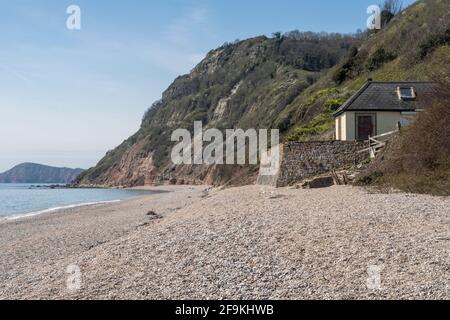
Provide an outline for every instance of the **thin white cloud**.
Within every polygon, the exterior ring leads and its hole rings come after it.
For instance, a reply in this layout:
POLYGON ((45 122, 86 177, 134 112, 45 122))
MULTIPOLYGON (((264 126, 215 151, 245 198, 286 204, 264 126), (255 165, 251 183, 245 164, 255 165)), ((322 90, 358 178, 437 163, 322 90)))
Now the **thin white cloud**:
POLYGON ((166 38, 172 43, 179 46, 186 46, 193 42, 198 34, 205 34, 208 29, 208 11, 204 8, 195 8, 183 16, 174 21, 167 27, 167 31, 165 33, 166 38))
POLYGON ((207 9, 203 8, 195 8, 190 14, 190 19, 195 22, 199 23, 206 22, 208 18, 208 13, 207 9))
POLYGON ((17 78, 21 80, 26 83, 31 83, 31 80, 26 76, 21 73, 15 69, 8 66, 3 65, 2 67, 0 64, 0 68, 17 78))
POLYGON ((147 50, 143 50, 149 59, 157 63, 159 67, 162 67, 174 74, 179 74, 188 72, 205 57, 206 53, 199 51, 199 46, 201 47, 205 39, 210 39, 214 37, 211 26, 208 10, 202 7, 198 7, 190 10, 171 22, 166 28, 163 34, 163 41, 151 44, 146 43, 147 50))

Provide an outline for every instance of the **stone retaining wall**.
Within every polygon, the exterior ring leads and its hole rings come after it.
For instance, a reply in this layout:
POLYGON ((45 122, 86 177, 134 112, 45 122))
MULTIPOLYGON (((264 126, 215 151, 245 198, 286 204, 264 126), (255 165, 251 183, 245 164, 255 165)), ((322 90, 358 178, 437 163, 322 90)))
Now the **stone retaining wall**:
POLYGON ((258 179, 258 184, 280 187, 284 187, 296 182, 335 170, 356 165, 369 157, 369 153, 358 153, 357 151, 364 149, 367 145, 362 142, 336 141, 328 141, 324 142, 291 142, 283 144, 280 148, 280 169, 278 175, 269 177, 264 177, 260 176, 258 179))

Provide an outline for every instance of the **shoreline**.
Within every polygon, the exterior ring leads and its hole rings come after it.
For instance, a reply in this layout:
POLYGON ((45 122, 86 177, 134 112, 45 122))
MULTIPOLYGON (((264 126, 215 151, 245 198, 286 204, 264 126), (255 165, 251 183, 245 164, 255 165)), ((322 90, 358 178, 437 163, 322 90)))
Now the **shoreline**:
MULTIPOLYGON (((112 207, 116 204, 120 204, 124 207, 131 206, 135 203, 141 200, 145 202, 148 202, 152 200, 157 200, 155 197, 165 194, 177 193, 186 189, 200 191, 203 196, 206 190, 210 190, 210 186, 200 186, 196 185, 188 186, 171 186, 165 185, 163 186, 148 186, 134 187, 121 189, 121 190, 138 191, 149 191, 149 194, 143 194, 123 199, 108 200, 66 205, 25 213, 21 213, 16 215, 4 216, 0 217, 0 226, 2 223, 15 222, 20 222, 24 220, 29 220, 29 222, 33 223, 40 218, 58 218, 65 217, 70 218, 70 213, 82 214, 86 211, 96 211, 97 208, 108 209, 112 207)), ((97 187, 93 189, 117 189, 115 188, 97 187)), ((87 189, 83 187, 82 189, 87 189)))
MULTIPOLYGON (((52 207, 29 212, 22 213, 8 214, 0 217, 0 223, 7 221, 13 221, 35 217, 42 215, 63 213, 65 210, 108 204, 122 202, 135 199, 161 194, 161 193, 172 192, 169 187, 169 190, 163 190, 162 187, 164 186, 148 186, 128 188, 119 189, 119 188, 94 187, 90 188, 83 187, 79 188, 74 188, 65 186, 61 186, 60 189, 105 189, 118 190, 141 191, 145 191, 152 192, 147 195, 142 195, 130 197, 123 199, 102 200, 83 203, 76 203, 52 207)), ((52 186, 32 186, 29 188, 44 189, 56 189, 52 186)))
POLYGON ((169 192, 113 203, 74 208, 14 221, 0 223, 0 299, 243 299, 448 299, 448 239, 450 235, 450 198, 405 194, 371 194, 361 188, 345 186, 311 190, 249 186, 219 190, 204 186, 162 186, 169 192), (67 290, 67 266, 77 265, 82 273, 82 286, 78 291, 67 290), (382 289, 376 290, 367 287, 368 270, 374 266, 382 268, 382 289))
POLYGON ((4 216, 0 218, 0 222, 5 221, 12 221, 29 218, 45 214, 60 213, 65 210, 85 207, 103 204, 107 204, 121 202, 129 199, 122 200, 118 199, 117 200, 113 200, 93 202, 86 203, 74 204, 63 206, 55 207, 27 213, 21 213, 12 215, 4 216))

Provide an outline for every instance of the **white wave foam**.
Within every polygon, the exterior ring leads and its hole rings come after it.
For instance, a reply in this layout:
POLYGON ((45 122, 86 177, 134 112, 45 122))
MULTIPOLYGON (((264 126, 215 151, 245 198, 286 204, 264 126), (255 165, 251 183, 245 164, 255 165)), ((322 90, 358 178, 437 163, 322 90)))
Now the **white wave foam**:
POLYGON ((50 213, 58 211, 63 210, 81 207, 102 204, 115 203, 123 201, 121 200, 111 200, 109 201, 102 201, 85 203, 69 205, 65 206, 51 208, 39 211, 23 214, 5 217, 4 216, 4 220, 9 220, 7 221, 15 220, 32 217, 35 216, 47 213, 50 213))

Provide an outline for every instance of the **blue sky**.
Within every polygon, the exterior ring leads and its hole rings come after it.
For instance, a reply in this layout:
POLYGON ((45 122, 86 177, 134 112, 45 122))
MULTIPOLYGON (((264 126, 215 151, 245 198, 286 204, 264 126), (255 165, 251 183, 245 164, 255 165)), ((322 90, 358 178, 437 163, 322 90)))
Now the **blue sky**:
MULTIPOLYGON (((302 0, 280 0, 276 1, 256 0, 148 0, 110 1, 102 0, 0 0, 0 172, 20 162, 35 162, 53 165, 88 168, 96 163, 108 150, 113 148, 137 130, 144 112, 161 94, 177 75, 186 73, 212 49, 226 42, 279 31, 299 30, 304 31, 352 32, 365 28, 368 16, 365 11, 369 5, 378 4, 381 0, 312 1, 302 0), (81 9, 82 30, 72 32, 66 28, 67 6, 77 4, 81 9)), ((413 0, 404 0, 405 5, 412 4, 413 0)))

